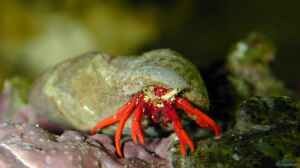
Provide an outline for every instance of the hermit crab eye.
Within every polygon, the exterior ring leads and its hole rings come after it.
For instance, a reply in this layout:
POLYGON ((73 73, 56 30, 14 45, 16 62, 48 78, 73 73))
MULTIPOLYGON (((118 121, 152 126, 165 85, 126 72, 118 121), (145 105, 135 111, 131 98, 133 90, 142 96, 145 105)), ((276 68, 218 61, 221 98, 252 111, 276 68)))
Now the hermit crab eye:
POLYGON ((142 91, 145 92, 149 92, 149 88, 143 88, 142 91))

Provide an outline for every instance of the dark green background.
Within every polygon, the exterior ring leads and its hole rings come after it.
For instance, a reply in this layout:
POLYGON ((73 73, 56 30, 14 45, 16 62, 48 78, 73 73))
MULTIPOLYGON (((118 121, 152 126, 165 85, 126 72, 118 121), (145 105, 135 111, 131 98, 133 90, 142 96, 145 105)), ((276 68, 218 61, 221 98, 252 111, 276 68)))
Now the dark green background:
POLYGON ((206 1, 202 0, 195 3, 193 14, 186 20, 182 27, 165 30, 165 32, 159 41, 147 48, 158 47, 169 47, 180 51, 191 58, 191 60, 201 66, 206 66, 215 60, 224 58, 229 49, 233 43, 244 37, 250 32, 255 31, 263 33, 271 39, 277 49, 277 58, 273 66, 278 77, 287 81, 289 86, 296 87, 296 83, 299 79, 298 74, 300 62, 299 52, 300 46, 300 8, 300 1, 295 1, 289 0, 285 1, 267 0, 245 0, 241 1, 237 0, 212 0, 206 1))
MULTIPOLYGON (((281 1, 271 0, 184 0, 143 0, 93 0, 87 1, 69 0, 0 0, 0 84, 5 78, 15 75, 22 75, 34 79, 37 73, 28 62, 32 62, 23 51, 23 47, 30 43, 32 39, 39 36, 44 31, 45 27, 40 27, 48 20, 48 16, 66 16, 70 20, 76 21, 91 32, 98 43, 93 48, 109 53, 125 55, 126 54, 139 54, 144 51, 159 48, 170 48, 178 51, 189 58, 201 68, 205 68, 215 61, 225 58, 229 50, 234 43, 254 31, 263 33, 273 41, 277 49, 277 58, 273 65, 275 72, 280 79, 284 79, 289 87, 296 88, 300 85, 298 74, 300 60, 298 54, 300 46, 299 42, 300 36, 299 29, 300 1, 292 0, 281 1), (134 31, 149 32, 146 36, 134 37, 134 31), (106 15, 110 17, 104 18, 107 23, 103 24, 101 18, 106 15), (106 44, 106 48, 102 49, 99 44, 106 44), (102 9, 108 9, 105 13, 102 9)), ((41 52, 50 55, 55 50, 51 49, 41 52)), ((50 57, 43 54, 39 57, 50 57)), ((37 41, 37 45, 45 42, 37 41)), ((67 44, 63 41, 62 45, 67 44)))

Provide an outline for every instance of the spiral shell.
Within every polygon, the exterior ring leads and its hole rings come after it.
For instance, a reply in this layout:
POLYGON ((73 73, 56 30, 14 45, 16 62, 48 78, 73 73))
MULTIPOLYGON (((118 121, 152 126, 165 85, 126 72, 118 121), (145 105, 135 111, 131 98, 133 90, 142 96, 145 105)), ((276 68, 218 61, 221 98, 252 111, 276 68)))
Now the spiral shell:
POLYGON ((207 110, 209 106, 207 91, 203 81, 196 67, 177 52, 167 49, 160 49, 144 53, 143 55, 137 57, 129 56, 113 57, 109 55, 95 52, 82 55, 65 61, 46 72, 35 84, 30 97, 30 101, 38 116, 45 117, 51 121, 60 125, 73 128, 84 131, 91 129, 100 120, 114 114, 120 106, 127 102, 132 95, 142 90, 145 86, 156 85, 162 85, 168 88, 174 88, 181 89, 183 96, 202 109, 207 110))

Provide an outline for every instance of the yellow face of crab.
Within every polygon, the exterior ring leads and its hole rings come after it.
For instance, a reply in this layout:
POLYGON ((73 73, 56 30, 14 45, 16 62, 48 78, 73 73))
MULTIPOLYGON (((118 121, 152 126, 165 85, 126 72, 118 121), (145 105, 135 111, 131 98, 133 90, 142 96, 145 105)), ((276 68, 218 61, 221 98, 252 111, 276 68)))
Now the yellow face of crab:
POLYGON ((155 92, 155 88, 154 86, 151 86, 144 88, 142 92, 143 92, 144 96, 144 101, 147 102, 151 102, 155 107, 162 108, 164 107, 163 102, 164 101, 168 100, 170 101, 174 101, 177 94, 181 92, 181 89, 175 88, 176 89, 171 89, 166 93, 164 95, 160 95, 155 92))

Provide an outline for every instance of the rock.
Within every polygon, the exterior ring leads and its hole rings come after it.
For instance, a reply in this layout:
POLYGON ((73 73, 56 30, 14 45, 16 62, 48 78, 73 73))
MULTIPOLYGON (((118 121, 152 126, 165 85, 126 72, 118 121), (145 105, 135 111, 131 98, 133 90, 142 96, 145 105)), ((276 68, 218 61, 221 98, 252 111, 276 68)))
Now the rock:
POLYGON ((149 167, 149 168, 172 167, 169 159, 160 157, 160 155, 164 156, 168 149, 168 145, 171 137, 164 139, 157 139, 151 144, 152 141, 147 141, 145 146, 133 144, 131 141, 125 142, 124 149, 125 159, 118 158, 114 153, 114 148, 111 141, 109 141, 110 138, 104 135, 99 134, 94 136, 85 136, 79 132, 75 131, 66 131, 60 135, 54 135, 49 133, 41 128, 40 127, 28 124, 22 124, 2 123, 0 127, 0 166, 4 168, 9 167, 30 168, 41 167, 53 168, 60 167, 71 168, 75 167, 90 168, 102 167, 107 168, 117 168, 128 167, 132 168, 149 167), (160 149, 156 154, 155 149, 160 149), (151 145, 151 149, 146 147, 151 145), (161 149, 164 145, 165 149, 161 149), (155 146, 161 146, 158 148, 155 146))
POLYGON ((95 147, 89 144, 83 140, 83 136, 76 134, 72 134, 68 131, 60 136, 51 135, 42 129, 38 127, 26 124, 6 124, 1 126, 0 135, 0 148, 1 162, 6 164, 3 166, 22 167, 85 167, 89 168, 98 167, 100 166, 102 161, 101 159, 105 152, 103 147, 95 147))
POLYGON ((237 168, 241 167, 246 168, 283 167, 299 167, 300 152, 300 119, 300 112, 298 102, 288 97, 252 97, 242 103, 237 110, 238 116, 234 119, 237 121, 235 127, 224 132, 222 138, 217 141, 210 139, 198 140, 196 152, 185 158, 173 159, 177 168, 228 168, 226 167, 237 168))

